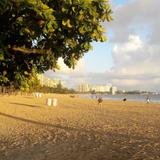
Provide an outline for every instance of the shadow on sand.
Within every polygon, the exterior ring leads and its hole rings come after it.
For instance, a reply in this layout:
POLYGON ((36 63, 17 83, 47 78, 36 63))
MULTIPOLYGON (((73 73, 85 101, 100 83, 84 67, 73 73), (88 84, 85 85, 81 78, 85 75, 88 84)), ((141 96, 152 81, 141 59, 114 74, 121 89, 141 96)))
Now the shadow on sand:
MULTIPOLYGON (((15 116, 0 112, 0 116, 2 116, 7 117, 12 119, 17 120, 24 122, 33 124, 42 126, 46 127, 50 127, 55 128, 62 129, 70 131, 77 131, 91 133, 91 131, 83 129, 72 128, 70 127, 66 127, 59 125, 54 125, 49 123, 41 122, 37 121, 24 118, 15 116)), ((98 134, 100 134, 99 131, 98 134)))
POLYGON ((24 107, 22 106, 29 107, 33 107, 33 108, 37 107, 37 108, 41 106, 31 105, 20 103, 9 103, 11 104, 20 106, 24 107))

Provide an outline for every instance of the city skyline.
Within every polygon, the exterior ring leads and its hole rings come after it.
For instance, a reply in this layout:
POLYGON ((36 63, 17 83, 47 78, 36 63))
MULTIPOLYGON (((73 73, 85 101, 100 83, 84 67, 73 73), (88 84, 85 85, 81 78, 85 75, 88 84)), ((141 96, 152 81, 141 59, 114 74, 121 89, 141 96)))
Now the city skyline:
POLYGON ((92 42, 94 49, 88 53, 86 53, 82 59, 78 63, 75 70, 70 70, 63 64, 62 60, 58 60, 62 70, 55 72, 49 71, 45 74, 52 78, 58 78, 66 81, 68 85, 72 88, 78 84, 84 81, 91 83, 100 84, 104 84, 106 81, 115 85, 119 88, 123 88, 127 90, 131 90, 135 89, 153 91, 160 91, 160 69, 158 68, 160 55, 159 56, 160 49, 159 44, 160 40, 159 38, 160 36, 158 30, 160 26, 160 21, 158 16, 160 12, 158 8, 160 1, 156 0, 154 2, 151 0, 117 0, 111 1, 112 5, 113 15, 114 20, 110 24, 106 23, 103 24, 107 30, 108 42, 100 43, 92 42))
POLYGON ((114 95, 116 94, 118 90, 117 87, 110 84, 102 85, 93 85, 85 83, 82 83, 78 85, 76 89, 77 92, 84 93, 90 93, 88 92, 93 93, 112 93, 110 94, 114 95))

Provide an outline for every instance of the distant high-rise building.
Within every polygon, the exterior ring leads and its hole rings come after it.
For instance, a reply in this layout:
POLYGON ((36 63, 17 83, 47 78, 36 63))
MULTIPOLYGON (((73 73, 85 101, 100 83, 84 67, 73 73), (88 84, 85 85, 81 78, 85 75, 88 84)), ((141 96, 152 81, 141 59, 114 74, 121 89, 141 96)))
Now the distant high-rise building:
POLYGON ((42 86, 44 86, 56 88, 58 84, 61 84, 62 87, 64 87, 64 82, 63 82, 60 80, 53 80, 47 77, 42 74, 38 74, 37 77, 39 79, 41 87, 42 86))
POLYGON ((113 87, 112 89, 112 85, 91 85, 84 83, 77 86, 77 91, 79 92, 83 92, 83 93, 92 91, 96 92, 107 93, 113 92, 113 95, 115 91, 116 93, 116 87, 113 87))
POLYGON ((110 92, 111 86, 112 85, 107 85, 103 86, 105 87, 105 92, 110 92))
POLYGON ((83 83, 83 84, 78 85, 77 90, 79 92, 86 93, 84 92, 89 92, 90 90, 90 86, 87 84, 83 83))
POLYGON ((109 85, 94 85, 96 86, 92 86, 90 90, 94 91, 93 90, 96 92, 110 92, 111 86, 109 85))
POLYGON ((111 88, 111 94, 114 95, 115 95, 117 91, 117 87, 113 86, 111 88))

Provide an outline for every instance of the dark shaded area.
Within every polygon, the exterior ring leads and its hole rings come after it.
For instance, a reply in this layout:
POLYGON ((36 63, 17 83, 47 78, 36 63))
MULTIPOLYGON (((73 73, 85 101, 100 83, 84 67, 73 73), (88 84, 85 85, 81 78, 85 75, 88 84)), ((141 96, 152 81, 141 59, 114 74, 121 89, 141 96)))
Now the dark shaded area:
POLYGON ((10 103, 10 104, 22 106, 23 108, 23 106, 28 107, 30 107, 37 108, 35 107, 39 108, 41 106, 31 105, 20 103, 10 103))
MULTIPOLYGON (((152 143, 154 144, 152 137, 151 139, 150 139, 145 136, 139 135, 130 135, 126 133, 110 131, 106 132, 93 130, 88 130, 81 128, 76 128, 65 126, 51 124, 49 123, 41 122, 33 120, 15 116, 8 114, 0 112, 0 116, 1 116, 28 123, 39 125, 43 127, 48 127, 62 129, 69 131, 73 131, 84 132, 87 134, 83 135, 78 134, 78 138, 86 145, 82 147, 81 148, 80 144, 76 145, 77 149, 76 152, 78 150, 85 150, 83 151, 87 153, 87 151, 95 145, 95 147, 102 147, 97 150, 93 151, 92 152, 93 156, 97 157, 92 159, 96 160, 94 159, 115 160, 117 159, 120 160, 134 159, 137 157, 143 155, 143 151, 147 151, 152 148, 152 143), (88 134, 92 135, 97 134, 99 134, 101 138, 100 139, 96 139, 96 137, 92 137, 93 139, 95 138, 94 144, 90 143, 86 136, 88 134), (133 143, 128 143, 131 139, 133 143), (99 146, 99 141, 103 145, 99 146), (147 146, 149 146, 149 149, 147 149, 147 146), (126 149, 128 150, 126 153, 126 149)), ((38 151, 42 146, 42 153, 44 150, 44 146, 40 145, 39 146, 35 146, 28 151, 29 155, 26 159, 31 159, 32 157, 32 150, 36 150, 37 148, 35 147, 38 147, 38 151)), ((72 158, 72 154, 70 151, 67 156, 66 160, 72 160, 77 158, 72 158)), ((61 151, 61 155, 62 154, 66 155, 66 151, 68 154, 68 152, 67 148, 63 148, 65 149, 61 151)), ((21 153, 25 152, 24 151, 20 153, 18 149, 16 155, 19 157, 24 156, 21 153)), ((76 140, 73 140, 72 143, 64 142, 63 143, 69 144, 66 146, 68 146, 74 143, 76 143, 76 140)), ((84 160, 88 160, 88 157, 83 157, 84 160)), ((56 145, 56 148, 61 147, 61 143, 60 142, 60 146, 56 145)), ((58 155, 57 159, 61 159, 60 155, 58 155)), ((92 158, 92 154, 88 155, 92 158)), ((55 144, 52 144, 53 148, 55 144)), ((73 148, 72 151, 75 151, 73 148)), ((36 152, 33 154, 37 154, 36 152)), ((79 152, 77 152, 77 156, 79 152)), ((48 157, 50 156, 46 154, 48 157)), ((97 127, 99 126, 94 126, 97 127)), ((59 151, 58 149, 57 152, 59 151)), ((54 155, 54 150, 53 153, 54 155)))
MULTIPOLYGON (((49 123, 41 122, 36 121, 27 119, 20 117, 18 117, 4 113, 0 112, 0 116, 3 116, 17 120, 19 120, 25 122, 34 124, 43 126, 48 127, 52 127, 56 128, 61 129, 72 131, 79 131, 91 133, 92 132, 93 134, 93 131, 89 131, 87 130, 74 128, 61 126, 59 125, 54 125, 49 123)), ((101 133, 96 131, 97 134, 101 134, 101 133)))
MULTIPOLYGON (((55 128, 62 129, 70 131, 74 131, 83 132, 91 134, 98 134, 102 136, 109 136, 113 137, 111 136, 118 137, 116 136, 120 137, 119 136, 127 138, 131 138, 131 137, 133 138, 140 139, 142 138, 141 135, 132 135, 132 136, 125 133, 121 134, 123 133, 118 133, 113 131, 111 132, 105 132, 105 133, 100 131, 92 130, 93 129, 88 130, 81 128, 78 129, 76 128, 65 126, 58 125, 42 122, 37 121, 24 118, 15 116, 0 112, 0 116, 2 116, 10 118, 24 122, 29 123, 30 123, 46 127, 50 127, 55 128)), ((142 137, 145 138, 147 140, 151 139, 144 136, 142 137)))
POLYGON ((29 99, 33 99, 33 97, 28 97, 30 96, 26 97, 28 96, 24 97, 24 98, 29 99))

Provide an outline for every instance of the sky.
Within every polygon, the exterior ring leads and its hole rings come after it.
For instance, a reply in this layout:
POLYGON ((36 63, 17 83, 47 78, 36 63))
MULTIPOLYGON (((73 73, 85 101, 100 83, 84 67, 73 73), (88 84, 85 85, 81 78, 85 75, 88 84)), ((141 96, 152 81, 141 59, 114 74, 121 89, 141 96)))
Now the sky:
POLYGON ((75 70, 71 70, 66 67, 63 63, 62 59, 58 60, 62 70, 55 72, 49 71, 45 74, 52 79, 60 79, 65 81, 66 85, 73 88, 80 83, 99 84, 105 85, 109 83, 115 86, 119 89, 128 90, 137 90, 156 91, 160 91, 160 34, 159 30, 160 26, 160 17, 159 19, 160 12, 159 8, 160 4, 160 0, 110 0, 113 12, 113 16, 114 20, 112 22, 103 24, 107 31, 106 36, 107 34, 108 41, 103 43, 97 42, 92 43, 93 47, 93 50, 86 53, 82 59, 78 63, 75 70))

